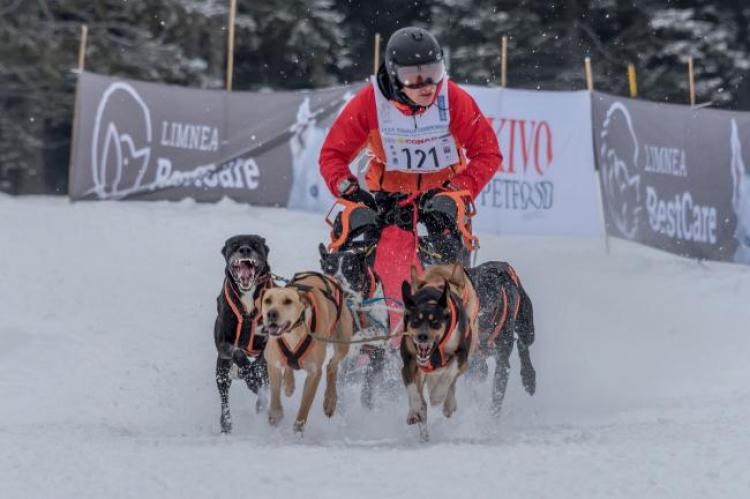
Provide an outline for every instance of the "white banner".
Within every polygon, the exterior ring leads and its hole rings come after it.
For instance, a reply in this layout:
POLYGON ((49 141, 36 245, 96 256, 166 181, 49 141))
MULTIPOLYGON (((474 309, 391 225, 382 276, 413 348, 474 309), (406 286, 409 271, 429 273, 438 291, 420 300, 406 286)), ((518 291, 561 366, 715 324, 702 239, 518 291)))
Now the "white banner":
MULTIPOLYGON (((592 236, 603 234, 594 165, 592 137, 591 102, 588 92, 545 92, 462 86, 473 96, 497 134, 503 156, 502 169, 477 198, 478 215, 475 219, 475 231, 503 234, 567 235, 592 236)), ((290 207, 321 212, 329 210, 333 199, 320 177, 317 164, 320 150, 333 116, 314 127, 304 127, 306 137, 298 143, 304 147, 293 147, 295 160, 294 184, 303 188, 290 197, 290 207)), ((362 171, 353 166, 352 170, 362 179, 362 171)))
POLYGON ((588 92, 550 92, 486 88, 471 86, 463 86, 474 98, 496 132, 503 157, 502 169, 490 182, 477 199, 478 214, 474 220, 475 231, 508 234, 563 235, 592 236, 603 234, 594 165, 592 137, 591 102, 588 92))

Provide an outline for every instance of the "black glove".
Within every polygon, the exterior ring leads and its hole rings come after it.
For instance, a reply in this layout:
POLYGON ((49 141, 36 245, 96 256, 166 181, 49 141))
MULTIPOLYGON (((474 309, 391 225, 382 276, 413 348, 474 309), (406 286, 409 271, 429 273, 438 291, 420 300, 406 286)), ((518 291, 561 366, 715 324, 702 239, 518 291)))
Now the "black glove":
POLYGON ((359 184, 354 180, 351 185, 351 186, 341 193, 341 198, 357 203, 363 204, 373 210, 377 211, 377 204, 372 194, 360 188, 359 184))

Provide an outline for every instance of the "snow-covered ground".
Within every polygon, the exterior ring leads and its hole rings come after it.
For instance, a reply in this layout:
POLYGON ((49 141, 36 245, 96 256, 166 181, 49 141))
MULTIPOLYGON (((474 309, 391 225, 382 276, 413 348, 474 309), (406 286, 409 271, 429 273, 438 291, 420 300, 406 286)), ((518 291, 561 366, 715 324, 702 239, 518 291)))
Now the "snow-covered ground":
POLYGON ((750 267, 692 262, 616 240, 607 256, 602 240, 483 236, 480 259, 503 259, 514 263, 535 304, 537 336, 532 352, 538 374, 538 393, 530 398, 522 391, 516 363, 501 420, 488 416, 489 385, 459 384, 459 412, 450 421, 431 408, 431 442, 419 443, 415 428, 405 426, 406 400, 386 401, 370 414, 360 408, 356 385, 343 392, 345 413, 326 420, 318 396, 303 440, 290 431, 299 393, 285 402, 286 418, 279 429, 270 429, 245 387, 235 382, 231 393, 235 430, 231 436, 218 435, 219 401, 213 377, 215 354, 211 330, 224 267, 219 251, 225 238, 236 233, 260 233, 269 240, 273 270, 283 275, 317 267, 317 245, 327 234, 320 216, 280 209, 251 208, 228 202, 208 206, 191 203, 68 203, 65 199, 0 197, 0 498, 376 497, 629 498, 750 498, 750 267))

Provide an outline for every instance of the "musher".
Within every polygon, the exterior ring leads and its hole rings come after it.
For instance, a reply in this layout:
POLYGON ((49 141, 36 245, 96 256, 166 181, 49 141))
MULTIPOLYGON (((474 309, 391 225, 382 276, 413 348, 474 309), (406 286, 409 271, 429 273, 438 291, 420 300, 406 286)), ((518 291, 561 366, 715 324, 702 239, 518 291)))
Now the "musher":
POLYGON ((355 244, 355 237, 367 245, 375 244, 374 269, 383 282, 385 296, 400 299, 402 281, 408 278, 411 264, 421 269, 423 264, 457 262, 468 264, 469 256, 477 242, 471 231, 472 202, 498 170, 502 159, 495 133, 471 96, 447 77, 442 50, 435 37, 427 29, 408 27, 394 32, 387 43, 384 62, 368 84, 352 98, 332 125, 322 148, 319 161, 321 174, 333 194, 345 208, 335 220, 331 246, 333 250, 347 249, 355 244), (367 146, 369 158, 363 187, 348 167, 363 148, 367 146), (420 237, 416 228, 421 223, 428 233, 420 237))

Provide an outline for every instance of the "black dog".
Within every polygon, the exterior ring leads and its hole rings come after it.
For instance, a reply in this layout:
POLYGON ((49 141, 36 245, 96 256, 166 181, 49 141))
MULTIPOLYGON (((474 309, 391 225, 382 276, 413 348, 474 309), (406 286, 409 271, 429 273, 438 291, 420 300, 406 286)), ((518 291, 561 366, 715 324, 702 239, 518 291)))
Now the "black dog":
MULTIPOLYGON (((372 265, 374 258, 374 248, 361 247, 329 252, 324 245, 320 243, 319 247, 321 268, 325 274, 335 278, 342 286, 347 296, 348 303, 360 304, 364 300, 383 295, 382 283, 377 275, 372 269, 372 265)), ((372 408, 373 391, 376 379, 382 373, 385 361, 385 349, 380 346, 366 344, 361 347, 360 352, 367 355, 369 361, 365 370, 361 401, 363 406, 368 409, 372 408)), ((378 308, 366 314, 352 310, 355 321, 355 331, 370 328, 383 329, 378 334, 389 334, 389 319, 388 312, 382 308, 378 308)))
POLYGON ((534 342, 535 333, 533 319, 533 308, 531 300, 522 286, 517 274, 511 265, 506 262, 491 261, 466 270, 477 292, 480 304, 479 322, 480 338, 480 355, 475 357, 470 374, 481 377, 487 374, 486 358, 494 353, 496 361, 493 391, 493 411, 499 415, 506 390, 510 371, 510 358, 515 340, 518 344, 522 383, 528 394, 534 395, 536 387, 536 374, 530 358, 529 346, 534 342))
POLYGON ((234 364, 237 368, 237 377, 245 381, 249 389, 258 395, 256 410, 262 411, 265 404, 265 395, 262 389, 268 385, 268 375, 266 363, 262 355, 267 339, 258 325, 260 318, 259 307, 256 301, 264 289, 273 286, 268 258, 269 249, 263 237, 255 235, 237 235, 228 239, 221 251, 226 261, 224 285, 217 299, 217 308, 218 314, 214 329, 214 338, 218 354, 216 366, 216 379, 221 401, 221 432, 226 433, 231 432, 232 426, 229 404, 229 392, 232 380, 230 373, 234 364))

